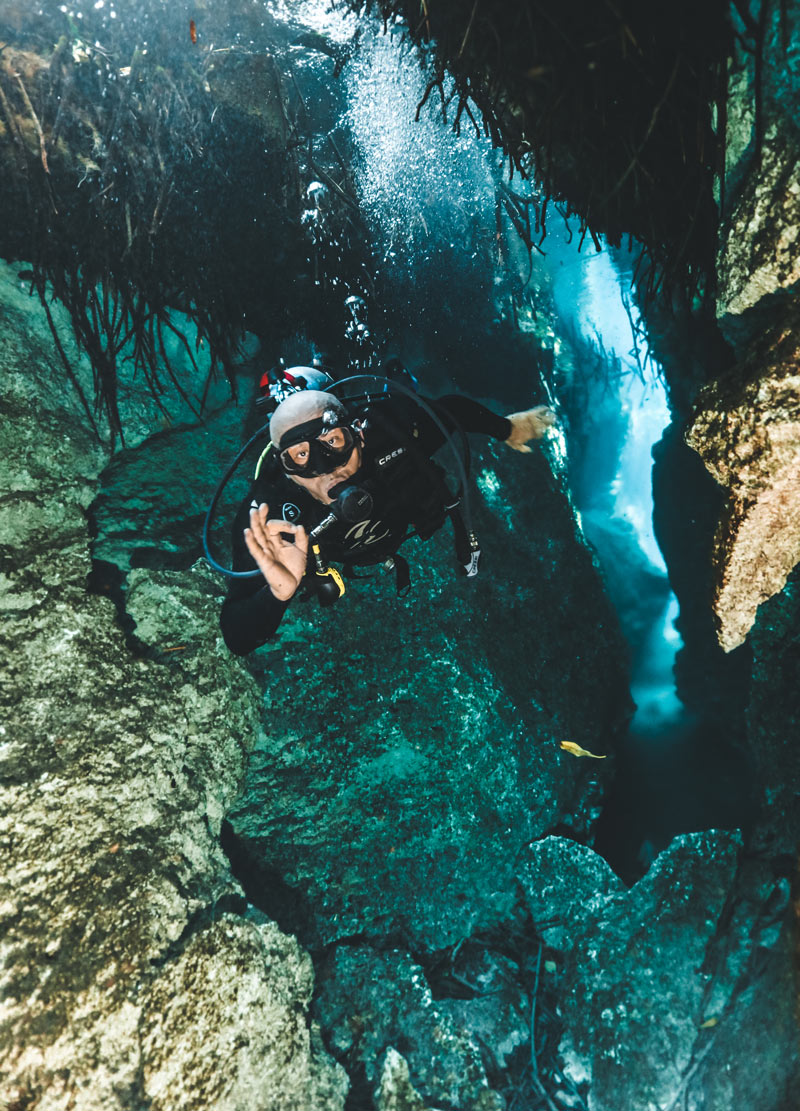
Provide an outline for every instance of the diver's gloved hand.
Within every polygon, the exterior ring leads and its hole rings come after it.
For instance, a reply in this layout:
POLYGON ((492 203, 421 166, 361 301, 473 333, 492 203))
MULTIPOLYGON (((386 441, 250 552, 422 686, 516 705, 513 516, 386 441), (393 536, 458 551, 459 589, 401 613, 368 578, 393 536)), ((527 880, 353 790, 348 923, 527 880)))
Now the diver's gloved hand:
POLYGON ((250 509, 250 527, 244 530, 245 544, 262 573, 273 595, 279 600, 288 601, 297 590, 304 575, 306 568, 309 539, 305 529, 301 526, 279 519, 268 520, 268 507, 264 502, 256 509, 250 509))
POLYGON ((555 412, 547 406, 541 405, 525 411, 509 414, 506 418, 511 422, 512 428, 511 433, 504 442, 510 447, 518 451, 528 453, 532 450, 528 445, 528 441, 542 439, 549 428, 556 422, 555 412))

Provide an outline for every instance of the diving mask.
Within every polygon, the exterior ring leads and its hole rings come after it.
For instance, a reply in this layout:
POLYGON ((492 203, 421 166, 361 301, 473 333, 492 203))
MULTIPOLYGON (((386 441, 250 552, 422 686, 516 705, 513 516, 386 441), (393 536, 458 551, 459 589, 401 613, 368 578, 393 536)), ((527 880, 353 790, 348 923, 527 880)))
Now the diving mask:
POLYGON ((356 445, 356 440, 352 429, 347 425, 338 424, 332 427, 325 419, 327 413, 322 418, 302 424, 286 433, 281 440, 279 457, 284 471, 288 474, 306 478, 311 478, 331 473, 348 462, 356 445))

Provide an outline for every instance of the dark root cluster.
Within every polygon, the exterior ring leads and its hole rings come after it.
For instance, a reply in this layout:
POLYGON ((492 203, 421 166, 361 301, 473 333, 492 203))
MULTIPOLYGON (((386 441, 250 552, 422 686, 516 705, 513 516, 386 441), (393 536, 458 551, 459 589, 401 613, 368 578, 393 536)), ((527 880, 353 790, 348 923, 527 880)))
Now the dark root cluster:
POLYGON ((693 294, 712 271, 717 213, 712 194, 713 178, 722 171, 727 58, 731 42, 724 0, 683 0, 665 5, 632 0, 518 0, 348 0, 353 9, 379 12, 385 23, 400 22, 419 49, 430 76, 425 98, 436 97, 457 130, 466 125, 486 133, 508 156, 512 172, 534 177, 543 190, 536 223, 545 229, 549 202, 560 201, 581 220, 581 234, 604 235, 614 245, 633 235, 657 265, 648 269, 651 284, 667 283, 693 294))
POLYGON ((90 420, 105 412, 113 433, 121 433, 118 374, 123 359, 160 405, 170 387, 201 411, 211 378, 222 372, 232 381, 238 340, 245 327, 260 334, 279 327, 289 308, 287 274, 297 272, 301 191, 275 63, 267 54, 245 69, 247 81, 258 83, 259 112, 247 112, 237 103, 236 84, 242 77, 241 56, 231 49, 176 56, 135 45, 128 53, 110 39, 108 47, 68 32, 56 40, 0 42, 0 198, 6 218, 0 231, 0 255, 32 263, 28 278, 41 299, 69 375, 80 390, 55 328, 50 305, 53 295, 67 307, 78 342, 90 358, 95 379, 93 397, 81 396, 90 420), (210 366, 206 383, 191 400, 167 351, 175 349, 176 341, 189 364, 210 366), (208 355, 196 358, 202 344, 208 355))

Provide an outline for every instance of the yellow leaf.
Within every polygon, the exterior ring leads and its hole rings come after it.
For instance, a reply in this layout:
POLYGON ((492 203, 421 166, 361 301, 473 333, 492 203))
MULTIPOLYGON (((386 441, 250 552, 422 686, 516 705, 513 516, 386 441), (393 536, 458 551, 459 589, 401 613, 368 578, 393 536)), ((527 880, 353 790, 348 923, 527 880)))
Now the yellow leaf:
POLYGON ((711 1017, 701 1023, 700 1028, 703 1029, 711 1028, 717 1025, 718 1021, 717 1017, 711 1017))
POLYGON ((561 741, 560 748, 578 757, 590 757, 596 759, 605 759, 606 755, 597 755, 581 747, 576 743, 568 741, 561 741))

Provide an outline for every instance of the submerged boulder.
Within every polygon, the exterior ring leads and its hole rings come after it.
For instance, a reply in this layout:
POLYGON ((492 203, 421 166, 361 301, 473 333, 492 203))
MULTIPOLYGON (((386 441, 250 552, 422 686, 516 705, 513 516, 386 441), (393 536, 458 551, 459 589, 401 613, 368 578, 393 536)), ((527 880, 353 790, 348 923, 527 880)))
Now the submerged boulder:
POLYGON ((272 1111, 341 1107, 348 1085, 343 1070, 333 1067, 322 1046, 318 1030, 309 1031, 306 1013, 314 981, 311 961, 293 939, 280 932, 272 922, 255 924, 227 914, 191 939, 183 951, 151 986, 144 999, 145 1013, 141 1026, 143 1067, 142 1086, 153 1109, 188 1108, 268 1108, 272 1111))
MULTIPOLYGON (((317 1107, 341 1111, 348 1081, 309 1034, 305 1016, 312 988, 311 963, 295 943, 261 915, 251 915, 219 845, 222 816, 236 796, 247 753, 260 731, 257 691, 240 662, 217 651, 216 642, 161 641, 148 659, 136 654, 122 631, 112 601, 87 593, 90 564, 87 510, 109 452, 90 432, 76 396, 64 386, 39 304, 21 295, 13 273, 1 291, 3 313, 0 340, 8 418, 3 424, 3 493, 0 506, 0 604, 3 661, 0 805, 3 1032, 0 1041, 0 1094, 9 1107, 110 1111, 137 1108, 230 1109, 317 1107)), ((217 604, 202 577, 183 577, 180 610, 199 618, 217 604)))
POLYGON ((385 1086, 386 1058, 397 1044, 403 1049, 406 1077, 413 1075, 414 1086, 422 1096, 436 1104, 461 1107, 468 1111, 494 1111, 500 1107, 497 1094, 490 1091, 479 1047, 466 1026, 459 1023, 432 996, 423 969, 406 954, 398 951, 380 952, 363 947, 340 946, 330 967, 323 972, 315 1007, 332 1049, 354 1069, 359 1065, 371 1087, 385 1086))
POLYGON ((526 843, 557 827, 586 832, 606 764, 568 756, 558 745, 570 740, 599 755, 610 750, 629 713, 626 650, 616 620, 566 499, 542 453, 519 457, 500 445, 486 450, 476 467, 481 500, 474 503, 476 525, 483 549, 483 566, 476 582, 456 578, 447 536, 406 549, 413 575, 413 596, 396 600, 388 575, 354 583, 330 611, 295 602, 281 625, 277 644, 255 653, 253 665, 263 672, 265 730, 249 764, 243 794, 229 815, 230 827, 252 864, 249 896, 270 913, 277 913, 269 883, 255 873, 278 874, 303 901, 308 944, 328 943, 352 935, 399 937, 430 952, 508 917, 516 901, 514 862, 526 843))
POLYGON ((375 1097, 376 1111, 432 1111, 412 1085, 407 1062, 395 1049, 389 1049, 385 1056, 380 1078, 380 1085, 375 1097))
POLYGON ((751 628, 759 605, 781 590, 792 570, 800 560, 800 345, 798 312, 783 312, 777 322, 748 345, 746 357, 730 375, 702 390, 687 441, 699 454, 713 477, 728 491, 728 500, 716 536, 714 557, 716 572, 714 603, 720 644, 727 652, 741 644, 751 628))
POLYGON ((548 838, 530 847, 523 877, 534 921, 543 923, 543 942, 562 951, 560 995, 564 1027, 561 1047, 566 1073, 575 1085, 589 1085, 588 1111, 620 1107, 665 1111, 681 1105, 712 1111, 737 1111, 746 1105, 763 1111, 786 1111, 800 1074, 793 1032, 793 988, 785 969, 789 943, 788 886, 743 853, 739 834, 710 831, 677 837, 643 878, 628 891, 591 850, 560 838, 548 838), (747 1052, 736 1036, 747 1028, 747 1052))
POLYGON ((771 599, 760 608, 751 636, 753 655, 751 691, 747 714, 747 726, 762 803, 755 834, 759 849, 775 860, 780 873, 787 877, 792 875, 800 842, 800 733, 800 569, 795 569, 781 594, 771 599))

